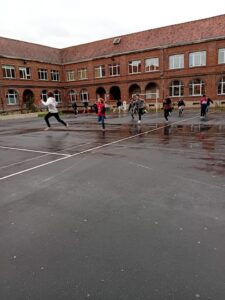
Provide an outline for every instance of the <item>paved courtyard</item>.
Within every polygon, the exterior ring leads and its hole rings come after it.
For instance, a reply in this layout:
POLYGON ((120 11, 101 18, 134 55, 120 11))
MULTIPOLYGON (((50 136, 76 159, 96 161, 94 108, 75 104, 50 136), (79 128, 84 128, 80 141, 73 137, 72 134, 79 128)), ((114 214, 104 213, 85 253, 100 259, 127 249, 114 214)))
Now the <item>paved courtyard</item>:
POLYGON ((96 300, 188 300, 196 299, 211 300, 225 300, 225 112, 211 111, 206 121, 200 120, 198 110, 188 110, 183 117, 179 119, 175 110, 168 124, 163 120, 162 112, 154 112, 144 115, 141 126, 127 114, 115 115, 108 115, 106 121, 106 131, 102 132, 95 115, 79 115, 77 119, 72 115, 61 116, 70 124, 69 131, 52 119, 52 130, 44 132, 44 120, 35 116, 24 118, 4 119, 0 117, 0 254, 0 300, 73 300, 91 299, 96 300))

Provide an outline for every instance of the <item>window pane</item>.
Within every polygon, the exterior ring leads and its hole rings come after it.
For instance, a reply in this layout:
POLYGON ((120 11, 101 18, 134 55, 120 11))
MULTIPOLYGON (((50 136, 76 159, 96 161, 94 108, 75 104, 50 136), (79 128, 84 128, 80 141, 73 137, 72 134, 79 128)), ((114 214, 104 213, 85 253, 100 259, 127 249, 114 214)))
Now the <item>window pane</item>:
POLYGON ((128 72, 131 74, 140 73, 141 71, 141 61, 139 60, 133 60, 135 61, 130 61, 128 64, 128 72))
POLYGON ((225 62, 225 49, 223 48, 224 49, 219 49, 218 56, 218 64, 224 64, 225 62))
POLYGON ((178 55, 169 56, 169 69, 174 69, 183 68, 184 66, 184 55, 182 54, 178 55))
POLYGON ((202 51, 200 52, 194 52, 189 54, 189 67, 205 66, 206 64, 206 51, 202 51))
POLYGON ((159 59, 157 58, 148 58, 150 59, 146 59, 145 62, 145 72, 149 72, 158 70, 159 68, 159 59))

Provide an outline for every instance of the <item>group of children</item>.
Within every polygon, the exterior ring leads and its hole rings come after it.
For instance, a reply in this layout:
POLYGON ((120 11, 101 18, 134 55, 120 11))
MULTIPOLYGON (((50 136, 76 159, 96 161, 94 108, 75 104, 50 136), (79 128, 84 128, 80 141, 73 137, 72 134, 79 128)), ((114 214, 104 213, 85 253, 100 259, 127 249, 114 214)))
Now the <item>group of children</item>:
MULTIPOLYGON (((213 103, 213 100, 209 98, 204 94, 201 98, 200 101, 200 115, 201 119, 203 119, 205 118, 208 111, 211 103, 213 103)), ((163 101, 164 117, 168 123, 168 117, 170 116, 173 109, 173 105, 171 99, 168 97, 163 101)), ((181 116, 182 118, 185 105, 184 99, 180 98, 177 103, 179 115, 180 118, 181 116)))
MULTIPOLYGON (((69 124, 65 122, 60 118, 57 107, 57 103, 52 92, 48 92, 47 99, 46 101, 41 100, 42 104, 48 108, 48 112, 44 118, 47 126, 44 130, 49 130, 51 126, 49 120, 50 117, 54 116, 58 122, 62 123, 67 129, 69 124)), ((139 115, 138 116, 138 122, 140 125, 142 116, 145 112, 145 104, 144 99, 140 98, 139 94, 135 94, 130 101, 128 109, 133 119, 135 114, 139 115)), ((105 125, 106 111, 105 102, 103 98, 99 98, 93 106, 94 109, 98 117, 98 122, 101 126, 102 130, 105 131, 105 125)), ((201 118, 205 118, 207 112, 210 105, 213 101, 205 95, 203 95, 200 100, 201 110, 200 114, 201 118)), ((163 102, 164 118, 168 123, 168 117, 170 116, 173 109, 173 105, 171 100, 168 96, 163 102)), ((185 105, 184 99, 180 98, 177 103, 179 113, 179 117, 182 117, 185 105)), ((78 112, 77 110, 77 106, 76 102, 72 102, 72 106, 74 110, 76 116, 78 112)))

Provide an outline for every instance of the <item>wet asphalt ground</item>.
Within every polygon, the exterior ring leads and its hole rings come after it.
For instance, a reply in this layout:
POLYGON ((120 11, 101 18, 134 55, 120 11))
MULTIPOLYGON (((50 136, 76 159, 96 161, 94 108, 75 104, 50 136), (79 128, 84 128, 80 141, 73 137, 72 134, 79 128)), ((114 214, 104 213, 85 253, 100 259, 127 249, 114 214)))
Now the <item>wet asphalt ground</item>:
POLYGON ((207 121, 200 120, 198 111, 190 110, 180 119, 175 111, 168 124, 163 120, 162 112, 145 114, 140 126, 126 114, 107 116, 106 131, 102 132, 94 115, 79 115, 77 119, 73 115, 61 116, 70 126, 69 131, 51 118, 52 127, 51 131, 42 131, 45 126, 43 119, 35 117, 23 119, 0 120, 0 300, 83 300, 87 299, 100 300, 225 300, 225 112, 210 112, 207 121))

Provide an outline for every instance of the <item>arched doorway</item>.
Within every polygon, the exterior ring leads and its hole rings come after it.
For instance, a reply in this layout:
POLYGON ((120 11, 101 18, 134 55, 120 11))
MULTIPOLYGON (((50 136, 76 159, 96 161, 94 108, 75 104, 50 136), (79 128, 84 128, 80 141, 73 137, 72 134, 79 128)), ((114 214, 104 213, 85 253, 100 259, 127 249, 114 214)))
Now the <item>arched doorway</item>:
POLYGON ((121 100, 121 92, 119 87, 118 86, 114 86, 110 88, 109 93, 109 100, 121 100))
POLYGON ((152 100, 150 99, 154 100, 159 98, 159 87, 153 82, 152 82, 148 84, 145 89, 146 99, 147 100, 152 100))
POLYGON ((153 82, 151 82, 147 84, 145 90, 145 96, 146 102, 150 103, 149 104, 149 108, 153 108, 156 109, 157 112, 159 108, 160 110, 159 95, 159 88, 157 84, 153 82))
POLYGON ((99 87, 98 89, 97 87, 96 94, 96 99, 101 98, 105 99, 106 92, 104 88, 103 87, 99 87))
POLYGON ((130 99, 133 95, 137 94, 140 94, 141 93, 141 89, 138 84, 134 84, 130 86, 129 89, 129 97, 130 99))
POLYGON ((34 95, 32 91, 28 89, 26 89, 25 91, 24 89, 23 96, 23 104, 22 106, 26 108, 27 111, 35 111, 34 99, 34 95))

